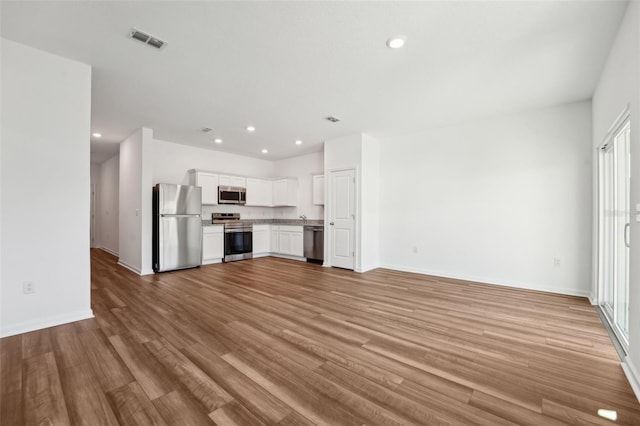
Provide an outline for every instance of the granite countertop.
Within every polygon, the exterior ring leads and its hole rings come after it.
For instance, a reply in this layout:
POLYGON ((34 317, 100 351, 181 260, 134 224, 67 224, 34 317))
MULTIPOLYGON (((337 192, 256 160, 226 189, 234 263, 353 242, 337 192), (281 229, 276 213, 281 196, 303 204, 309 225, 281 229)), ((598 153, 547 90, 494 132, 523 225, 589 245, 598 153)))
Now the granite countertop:
MULTIPOLYGON (((259 224, 292 225, 300 226, 307 225, 323 225, 325 220, 318 220, 308 219, 303 221, 302 219, 242 219, 237 222, 244 223, 259 224)), ((203 226, 222 225, 220 224, 214 224, 209 220, 202 220, 203 226)))

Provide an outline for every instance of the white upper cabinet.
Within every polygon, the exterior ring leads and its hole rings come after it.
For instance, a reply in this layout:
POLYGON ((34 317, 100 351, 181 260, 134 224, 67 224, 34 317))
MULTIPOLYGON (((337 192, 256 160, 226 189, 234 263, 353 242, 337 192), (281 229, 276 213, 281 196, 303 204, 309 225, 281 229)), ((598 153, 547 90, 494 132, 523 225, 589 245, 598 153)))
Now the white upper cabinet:
POLYGON ((312 184, 313 186, 312 190, 313 198, 313 205, 324 205, 324 175, 313 175, 312 180, 312 184))
POLYGON ((284 178, 273 181, 273 206, 297 206, 298 196, 298 183, 297 179, 291 178, 284 178))
POLYGON ((213 173, 195 170, 190 170, 190 184, 196 186, 202 187, 202 205, 218 205, 218 195, 219 175, 213 173))
POLYGON ((236 176, 220 175, 219 178, 219 185, 222 186, 226 186, 239 187, 246 188, 246 178, 240 176, 236 176))
POLYGON ((269 207, 273 205, 273 189, 272 182, 269 180, 253 178, 246 178, 246 206, 265 206, 269 207))

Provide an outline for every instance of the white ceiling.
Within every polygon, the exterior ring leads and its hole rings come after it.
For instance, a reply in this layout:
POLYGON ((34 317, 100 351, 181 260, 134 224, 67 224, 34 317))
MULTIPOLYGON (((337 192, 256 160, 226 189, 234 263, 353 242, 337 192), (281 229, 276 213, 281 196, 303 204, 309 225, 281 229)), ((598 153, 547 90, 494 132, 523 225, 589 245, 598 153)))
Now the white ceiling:
POLYGON ((320 150, 325 139, 361 132, 383 137, 496 114, 586 99, 590 99, 627 4, 627 1, 523 1, 329 2, 195 2, 1 1, 2 37, 93 65, 92 131, 104 134, 101 141, 92 140, 92 161, 101 162, 117 151, 117 144, 140 126, 150 127, 160 139, 263 158, 278 159, 320 150), (169 42, 161 51, 127 37, 132 26, 169 42), (384 46, 388 37, 399 34, 407 36, 406 47, 394 51, 384 46), (322 119, 331 114, 343 120, 335 125, 322 119), (254 124, 258 130, 250 135, 244 127, 254 124), (213 145, 214 135, 223 138, 223 145, 213 145), (207 135, 200 131, 204 126, 215 130, 207 135), (300 147, 293 144, 297 138, 305 142, 300 147), (262 147, 270 151, 266 156, 260 153, 262 147))

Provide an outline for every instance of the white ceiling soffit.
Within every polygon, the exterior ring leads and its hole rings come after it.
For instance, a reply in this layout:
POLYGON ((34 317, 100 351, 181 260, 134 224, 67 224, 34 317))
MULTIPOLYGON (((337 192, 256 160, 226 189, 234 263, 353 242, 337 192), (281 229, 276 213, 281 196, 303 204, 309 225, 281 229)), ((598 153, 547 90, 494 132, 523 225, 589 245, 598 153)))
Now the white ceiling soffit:
POLYGON ((275 160, 321 149, 323 140, 358 132, 384 137, 506 112, 590 99, 627 4, 623 1, 586 1, 523 1, 331 2, 109 2, 2 1, 2 37, 93 65, 92 131, 103 133, 102 143, 121 141, 139 126, 150 127, 159 139, 275 160), (163 49, 153 49, 128 36, 134 27, 169 42, 163 49), (391 36, 404 35, 407 43, 400 49, 389 49, 385 43, 391 36), (330 123, 327 116, 340 117, 340 122, 330 123), (248 124, 256 126, 256 132, 245 131, 248 124), (213 144, 213 138, 222 138, 223 144, 213 144), (214 129, 203 134, 203 126, 214 129), (259 153, 267 147, 268 156, 259 153))

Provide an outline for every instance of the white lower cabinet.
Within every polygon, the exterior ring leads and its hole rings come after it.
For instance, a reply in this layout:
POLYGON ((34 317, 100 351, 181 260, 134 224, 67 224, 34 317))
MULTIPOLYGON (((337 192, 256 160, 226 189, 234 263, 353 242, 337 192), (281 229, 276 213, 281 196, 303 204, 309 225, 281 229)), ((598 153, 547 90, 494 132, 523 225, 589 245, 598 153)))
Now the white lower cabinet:
MULTIPOLYGON (((274 251, 273 242, 272 245, 272 251, 276 253, 300 257, 302 257, 304 252, 303 245, 303 226, 280 225, 277 234, 277 247, 274 251)), ((272 229, 272 240, 274 236, 274 233, 272 229)))
POLYGON ((204 264, 209 264, 221 260, 224 256, 224 229, 222 225, 203 226, 202 262, 204 264))
POLYGON ((278 253, 279 251, 279 226, 275 225, 272 225, 271 228, 271 240, 270 238, 271 253, 278 253))
POLYGON ((256 255, 268 254, 271 250, 271 229, 270 225, 266 224, 254 224, 253 227, 252 237, 253 241, 253 254, 256 255))

